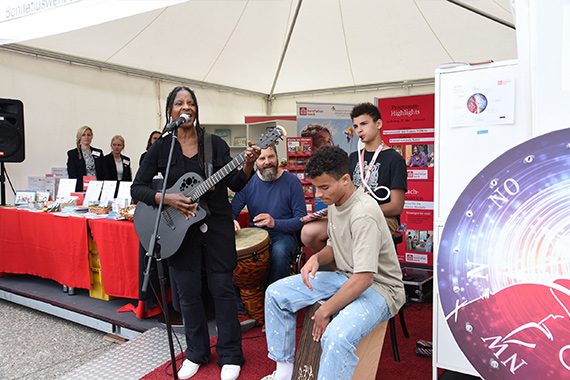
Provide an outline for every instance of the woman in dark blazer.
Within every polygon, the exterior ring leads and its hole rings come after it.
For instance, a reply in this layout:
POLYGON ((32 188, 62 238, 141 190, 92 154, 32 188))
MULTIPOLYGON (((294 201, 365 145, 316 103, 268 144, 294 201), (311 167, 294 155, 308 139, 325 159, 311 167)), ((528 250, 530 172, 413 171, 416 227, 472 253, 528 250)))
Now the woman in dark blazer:
POLYGON ((139 160, 139 168, 142 164, 142 162, 147 152, 150 147, 162 134, 162 132, 158 131, 153 131, 150 135, 148 140, 147 142, 147 146, 145 152, 142 153, 139 160))
POLYGON ((83 176, 94 176, 99 180, 105 179, 105 170, 103 160, 104 155, 102 150, 91 146, 91 142, 93 138, 93 131, 89 126, 84 126, 78 129, 76 137, 76 148, 72 149, 67 152, 67 167, 68 177, 78 179, 76 185, 76 192, 83 192, 83 176))
POLYGON ((121 154, 125 146, 125 142, 123 136, 117 135, 112 137, 111 142, 111 146, 112 152, 105 156, 104 160, 107 180, 128 181, 132 181, 132 174, 130 162, 130 158, 121 154))

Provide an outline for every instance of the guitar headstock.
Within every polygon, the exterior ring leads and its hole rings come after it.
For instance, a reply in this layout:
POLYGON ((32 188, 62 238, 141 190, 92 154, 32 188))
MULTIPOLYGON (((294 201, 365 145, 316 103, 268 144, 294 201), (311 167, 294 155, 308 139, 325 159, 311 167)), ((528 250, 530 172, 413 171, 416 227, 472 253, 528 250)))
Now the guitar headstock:
POLYGON ((286 130, 281 126, 279 125, 274 128, 261 135, 257 141, 253 144, 263 149, 267 148, 274 144, 276 140, 277 140, 281 137, 285 137, 287 134, 286 130))

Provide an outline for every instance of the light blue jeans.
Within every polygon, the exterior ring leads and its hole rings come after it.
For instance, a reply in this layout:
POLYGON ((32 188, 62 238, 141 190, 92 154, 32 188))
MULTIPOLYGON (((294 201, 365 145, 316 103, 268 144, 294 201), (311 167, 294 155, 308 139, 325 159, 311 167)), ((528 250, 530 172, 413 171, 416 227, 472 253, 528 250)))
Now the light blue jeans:
MULTIPOLYGON (((326 300, 333 296, 347 280, 347 276, 334 272, 317 272, 315 279, 310 280, 314 291, 309 290, 302 281, 301 274, 284 278, 274 283, 266 290, 265 305, 265 322, 267 343, 269 352, 269 358, 275 361, 293 363, 295 358, 296 322, 296 311, 311 305, 320 300, 326 300)), ((381 322, 389 320, 391 316, 385 298, 371 288, 369 288, 356 299, 335 315, 322 336, 321 345, 323 351, 320 361, 318 380, 351 380, 359 358, 355 355, 356 346, 361 339, 367 335, 381 322)))

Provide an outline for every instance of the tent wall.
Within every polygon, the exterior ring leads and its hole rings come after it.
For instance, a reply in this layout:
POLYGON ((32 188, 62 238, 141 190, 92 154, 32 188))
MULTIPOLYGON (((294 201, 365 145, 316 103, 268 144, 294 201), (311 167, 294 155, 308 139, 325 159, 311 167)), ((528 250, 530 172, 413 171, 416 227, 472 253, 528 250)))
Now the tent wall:
MULTIPOLYGON (((89 125, 94 131, 93 146, 103 149, 106 154, 110 152, 110 139, 117 134, 122 135, 126 141, 124 153, 132 159, 133 173, 137 169, 140 155, 145 149, 150 132, 163 127, 165 98, 176 83, 170 83, 82 66, 4 51, 0 51, 0 98, 20 99, 24 104, 26 159, 21 163, 5 163, 6 169, 16 191, 28 187, 28 176, 41 176, 51 172, 51 167, 66 167, 66 151, 75 147, 76 130, 83 125, 89 125)), ((265 114, 266 102, 261 97, 246 96, 205 89, 196 89, 200 109, 200 119, 202 123, 243 123, 243 114, 265 114)), ((14 198, 9 185, 6 181, 7 202, 12 203, 14 198)))
POLYGON ((294 97, 280 97, 274 100, 271 114, 280 115, 296 114, 296 102, 330 103, 330 102, 346 104, 355 104, 363 102, 374 102, 374 98, 382 98, 404 96, 434 93, 434 84, 427 84, 419 86, 397 86, 390 88, 377 89, 362 91, 354 91, 332 92, 315 95, 298 95, 294 97))
MULTIPOLYGON (((94 131, 93 146, 103 149, 105 153, 110 153, 110 139, 117 134, 123 135, 126 142, 124 153, 132 159, 133 174, 137 171, 139 155, 144 151, 150 132, 163 127, 165 98, 176 83, 62 62, 4 50, 0 50, 0 98, 20 99, 24 104, 26 159, 21 163, 5 163, 6 168, 15 190, 23 190, 28 188, 28 176, 42 176, 51 172, 51 167, 66 167, 66 151, 75 147, 76 130, 83 125, 89 125, 94 131)), ((223 124, 244 123, 244 115, 266 115, 268 105, 265 98, 203 88, 194 88, 197 94, 200 110, 200 121, 204 124, 223 124)), ((352 103, 371 101, 376 97, 385 97, 434 92, 432 85, 418 87, 396 88, 285 97, 273 100, 270 113, 277 115, 295 115, 297 101, 352 103)), ((7 203, 13 203, 13 196, 8 181, 6 185, 7 203)), ((296 131, 289 131, 289 135, 296 135, 296 131)))

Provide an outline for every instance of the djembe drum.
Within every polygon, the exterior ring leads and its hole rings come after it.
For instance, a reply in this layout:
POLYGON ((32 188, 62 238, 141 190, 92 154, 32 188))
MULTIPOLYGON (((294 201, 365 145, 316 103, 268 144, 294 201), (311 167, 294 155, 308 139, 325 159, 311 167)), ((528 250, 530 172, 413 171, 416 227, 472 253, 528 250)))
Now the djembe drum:
POLYGON ((270 254, 270 239, 267 231, 260 228, 243 228, 236 232, 236 247, 238 263, 233 275, 233 281, 240 291, 240 296, 245 309, 250 317, 256 320, 256 324, 262 324, 264 320, 264 290, 263 283, 269 266, 270 254))

